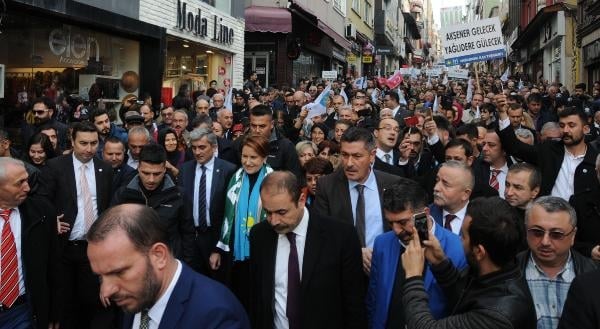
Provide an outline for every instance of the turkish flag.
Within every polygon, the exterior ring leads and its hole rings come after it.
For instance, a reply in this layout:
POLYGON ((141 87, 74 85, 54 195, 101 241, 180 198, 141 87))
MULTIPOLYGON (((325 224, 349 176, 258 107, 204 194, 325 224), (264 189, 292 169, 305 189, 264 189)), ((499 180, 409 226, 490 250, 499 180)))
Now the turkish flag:
POLYGON ((377 80, 380 87, 383 88, 385 86, 387 86, 387 82, 388 80, 384 77, 378 77, 377 80))
POLYGON ((403 80, 402 76, 399 71, 394 74, 394 75, 387 79, 387 84, 386 84, 390 89, 394 89, 398 87, 403 80))

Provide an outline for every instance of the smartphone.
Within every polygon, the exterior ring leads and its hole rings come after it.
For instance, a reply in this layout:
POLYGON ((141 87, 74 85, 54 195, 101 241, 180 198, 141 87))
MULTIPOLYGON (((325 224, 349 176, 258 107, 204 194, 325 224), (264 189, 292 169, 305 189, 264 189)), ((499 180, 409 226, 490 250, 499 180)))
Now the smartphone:
POLYGON ((420 241, 429 240, 429 232, 427 224, 427 215, 425 212, 421 212, 413 215, 415 228, 416 228, 419 236, 420 241))
POLYGON ((404 119, 406 126, 413 127, 417 125, 418 123, 418 117, 416 116, 411 116, 409 117, 405 117, 404 119))

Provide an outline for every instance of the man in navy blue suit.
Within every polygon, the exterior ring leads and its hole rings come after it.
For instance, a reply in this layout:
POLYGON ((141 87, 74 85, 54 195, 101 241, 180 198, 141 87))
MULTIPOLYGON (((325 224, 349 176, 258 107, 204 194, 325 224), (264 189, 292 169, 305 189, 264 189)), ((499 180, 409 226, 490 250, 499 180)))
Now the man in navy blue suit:
MULTIPOLYGON (((369 328, 375 329, 396 328, 404 328, 406 324, 401 301, 402 295, 401 291, 405 281, 405 272, 400 260, 409 242, 413 239, 414 215, 424 211, 428 216, 427 223, 430 235, 434 235, 447 256, 457 268, 461 269, 465 268, 467 264, 460 238, 456 235, 445 229, 428 215, 427 202, 427 193, 418 183, 408 180, 404 180, 387 188, 383 194, 383 203, 384 215, 392 230, 380 235, 375 239, 367 301, 369 328)), ((449 314, 445 295, 432 273, 430 268, 427 264, 423 277, 425 288, 429 297, 429 306, 435 318, 442 318, 449 314)))
POLYGON ((135 204, 123 204, 109 209, 97 219, 88 231, 88 255, 92 269, 101 278, 100 296, 102 303, 106 306, 114 303, 126 312, 122 328, 126 329, 133 328, 183 329, 190 328, 244 328, 250 328, 248 317, 241 305, 229 290, 222 285, 194 271, 186 265, 175 259, 168 245, 169 237, 167 229, 154 210, 143 205, 135 204))

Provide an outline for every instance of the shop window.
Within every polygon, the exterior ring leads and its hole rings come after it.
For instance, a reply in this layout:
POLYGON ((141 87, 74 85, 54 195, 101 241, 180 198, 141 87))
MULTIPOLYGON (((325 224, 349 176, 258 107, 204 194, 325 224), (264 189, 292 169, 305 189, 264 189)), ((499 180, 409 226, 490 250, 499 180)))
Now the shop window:
POLYGON ((3 29, 0 35, 0 65, 5 66, 4 96, 5 104, 19 107, 38 97, 45 96, 57 101, 65 96, 78 101, 91 102, 101 99, 110 106, 120 103, 120 99, 130 93, 137 93, 139 84, 139 66, 140 46, 138 41, 128 39, 73 25, 63 24, 58 20, 54 20, 22 14, 10 13, 3 21, 3 29))

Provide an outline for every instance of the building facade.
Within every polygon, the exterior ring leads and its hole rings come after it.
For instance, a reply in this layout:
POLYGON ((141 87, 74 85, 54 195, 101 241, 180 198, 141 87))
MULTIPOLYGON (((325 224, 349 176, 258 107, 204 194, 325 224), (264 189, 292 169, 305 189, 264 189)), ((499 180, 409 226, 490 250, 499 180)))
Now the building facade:
POLYGON ((237 89, 242 87, 244 76, 244 20, 236 18, 231 15, 232 7, 235 3, 227 0, 219 1, 210 4, 205 1, 195 0, 140 0, 139 13, 139 20, 156 25, 165 29, 167 34, 166 39, 164 59, 165 65, 161 79, 162 83, 162 101, 166 104, 170 104, 171 99, 175 96, 182 85, 187 85, 191 91, 207 90, 211 81, 215 81, 218 89, 224 89, 230 85, 237 89))
POLYGON ((450 7, 440 8, 440 20, 441 28, 445 28, 448 26, 459 24, 463 22, 463 6, 454 6, 450 7))
POLYGON ((579 0, 577 8, 578 12, 577 17, 578 26, 577 31, 577 41, 581 50, 578 63, 580 75, 578 81, 586 83, 589 91, 591 91, 595 81, 600 81, 600 1, 596 0, 579 0))

